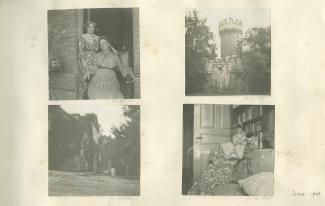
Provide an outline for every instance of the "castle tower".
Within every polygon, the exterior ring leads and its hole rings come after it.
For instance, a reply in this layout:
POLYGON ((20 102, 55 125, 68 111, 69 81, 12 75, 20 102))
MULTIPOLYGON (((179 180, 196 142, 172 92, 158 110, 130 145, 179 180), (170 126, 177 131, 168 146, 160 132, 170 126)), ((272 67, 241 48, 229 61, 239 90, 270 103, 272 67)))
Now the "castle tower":
POLYGON ((221 39, 221 57, 224 58, 224 57, 234 55, 236 50, 238 40, 242 39, 241 38, 242 32, 242 23, 241 21, 237 19, 229 18, 230 19, 225 19, 220 22, 219 27, 219 32, 221 39))

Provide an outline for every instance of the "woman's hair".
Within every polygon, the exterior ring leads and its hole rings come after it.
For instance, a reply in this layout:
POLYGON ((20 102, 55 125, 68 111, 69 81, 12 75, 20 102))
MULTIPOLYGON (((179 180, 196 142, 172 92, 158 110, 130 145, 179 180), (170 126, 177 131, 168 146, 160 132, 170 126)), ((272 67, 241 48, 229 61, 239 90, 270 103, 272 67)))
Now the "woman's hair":
POLYGON ((99 41, 104 40, 108 42, 109 44, 110 42, 106 36, 100 36, 98 41, 101 42, 99 41))
POLYGON ((89 21, 85 23, 84 26, 84 31, 86 32, 87 31, 87 27, 91 24, 93 24, 95 28, 96 31, 96 23, 92 21, 89 21))
POLYGON ((244 128, 242 124, 240 124, 238 125, 233 128, 233 132, 231 133, 235 134, 239 133, 244 132, 244 128))
MULTIPOLYGON (((110 49, 113 53, 118 54, 118 53, 111 43, 110 42, 107 37, 103 36, 100 36, 99 40, 98 41, 100 46, 100 42, 103 40, 104 40, 111 45, 111 48, 110 49)), ((99 45, 100 51, 102 51, 102 49, 100 47, 99 45)))
POLYGON ((235 127, 239 129, 240 127, 240 129, 244 129, 244 127, 242 123, 239 124, 235 127))

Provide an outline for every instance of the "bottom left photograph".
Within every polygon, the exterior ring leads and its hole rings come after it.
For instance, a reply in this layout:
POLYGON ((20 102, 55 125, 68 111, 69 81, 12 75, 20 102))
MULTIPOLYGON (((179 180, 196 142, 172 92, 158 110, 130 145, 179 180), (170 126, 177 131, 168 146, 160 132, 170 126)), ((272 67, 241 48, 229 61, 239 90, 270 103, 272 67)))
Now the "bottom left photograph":
POLYGON ((140 195, 140 105, 82 105, 71 104, 67 105, 48 105, 48 196, 136 196, 140 195))

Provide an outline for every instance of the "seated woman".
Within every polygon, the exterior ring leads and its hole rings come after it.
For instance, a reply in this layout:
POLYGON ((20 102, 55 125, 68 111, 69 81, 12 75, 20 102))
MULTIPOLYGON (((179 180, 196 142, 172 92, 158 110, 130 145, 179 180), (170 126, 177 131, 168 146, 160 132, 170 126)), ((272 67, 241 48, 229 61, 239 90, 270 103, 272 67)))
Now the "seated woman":
POLYGON ((85 77, 87 79, 91 79, 88 88, 88 93, 89 99, 120 99, 124 98, 124 97, 120 90, 120 85, 116 71, 117 72, 121 72, 123 77, 129 76, 134 80, 134 76, 131 68, 127 67, 122 64, 118 53, 112 46, 105 38, 101 38, 99 41, 101 51, 95 54, 94 59, 94 66, 90 66, 90 75, 85 77))
POLYGON ((209 160, 209 164, 207 169, 201 173, 201 175, 195 180, 193 185, 191 189, 189 190, 188 195, 215 195, 214 190, 218 185, 224 185, 232 183, 233 177, 233 167, 239 159, 243 158, 246 142, 246 135, 242 128, 236 128, 231 142, 229 142, 218 144, 216 150, 210 153, 209 160))

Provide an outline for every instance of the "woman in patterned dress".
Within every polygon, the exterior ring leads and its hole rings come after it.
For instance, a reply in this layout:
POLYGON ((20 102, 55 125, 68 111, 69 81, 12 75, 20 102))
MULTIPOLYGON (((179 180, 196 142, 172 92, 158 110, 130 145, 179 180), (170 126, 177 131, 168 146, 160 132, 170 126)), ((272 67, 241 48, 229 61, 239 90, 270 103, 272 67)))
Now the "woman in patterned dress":
POLYGON ((120 90, 120 85, 117 76, 116 71, 120 71, 124 77, 128 75, 133 79, 134 79, 133 73, 130 67, 124 66, 121 62, 119 54, 105 38, 101 38, 99 41, 100 47, 100 52, 96 53, 94 57, 95 65, 90 67, 90 73, 92 76, 89 85, 88 89, 88 93, 89 99, 120 99, 124 98, 124 97, 120 90))
POLYGON ((79 99, 87 99, 87 89, 90 78, 90 71, 89 67, 93 65, 94 61, 94 57, 95 53, 99 50, 99 37, 96 35, 94 33, 96 27, 96 23, 94 22, 87 22, 84 27, 87 31, 87 33, 81 35, 79 43, 79 50, 81 62, 81 72, 79 78, 79 99))
MULTIPOLYGON (((215 195, 215 189, 221 185, 225 185, 229 184, 233 182, 233 168, 239 159, 237 158, 229 158, 224 152, 222 148, 221 144, 217 144, 215 150, 210 152, 209 157, 209 164, 207 169, 201 173, 199 177, 195 180, 192 186, 188 192, 188 195, 215 195)), ((241 126, 236 128, 232 137, 232 143, 235 145, 246 145, 246 135, 241 126)), ((243 157, 239 158, 242 159, 243 157)))

